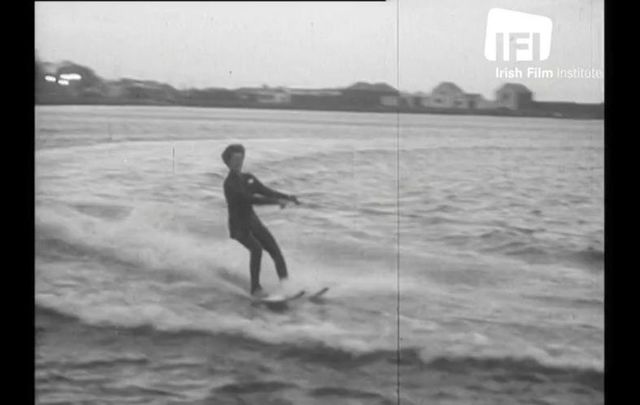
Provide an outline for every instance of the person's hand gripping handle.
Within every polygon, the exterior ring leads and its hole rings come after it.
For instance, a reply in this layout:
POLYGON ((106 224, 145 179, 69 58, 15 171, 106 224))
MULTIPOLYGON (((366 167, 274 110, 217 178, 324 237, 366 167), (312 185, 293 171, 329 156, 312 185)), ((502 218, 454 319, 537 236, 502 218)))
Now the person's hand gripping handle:
POLYGON ((295 195, 290 195, 292 196, 288 196, 288 198, 282 198, 278 200, 279 205, 281 209, 285 208, 288 204, 290 202, 292 202, 296 204, 296 205, 300 205, 300 203, 298 199, 295 195))

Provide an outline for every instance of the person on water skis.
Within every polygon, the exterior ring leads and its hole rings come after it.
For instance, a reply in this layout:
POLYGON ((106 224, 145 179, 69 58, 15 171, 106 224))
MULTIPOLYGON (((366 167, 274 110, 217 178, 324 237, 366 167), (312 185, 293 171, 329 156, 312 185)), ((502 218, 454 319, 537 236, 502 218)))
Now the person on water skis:
POLYGON ((267 251, 273 260, 280 282, 285 281, 288 277, 288 273, 286 263, 277 242, 270 232, 260 220, 253 209, 253 205, 279 205, 282 210, 290 202, 300 204, 296 196, 282 193, 264 186, 253 174, 242 172, 245 154, 245 147, 240 144, 231 144, 225 148, 221 156, 223 161, 229 169, 229 173, 224 182, 224 193, 228 208, 228 222, 230 237, 236 240, 250 251, 250 270, 251 286, 250 291, 253 296, 265 296, 259 281, 262 253, 263 249, 267 251))

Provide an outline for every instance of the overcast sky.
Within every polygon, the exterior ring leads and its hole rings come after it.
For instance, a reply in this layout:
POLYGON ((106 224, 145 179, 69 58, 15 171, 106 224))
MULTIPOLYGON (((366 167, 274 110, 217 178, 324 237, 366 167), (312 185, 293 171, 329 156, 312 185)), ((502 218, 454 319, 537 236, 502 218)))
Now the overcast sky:
MULTIPOLYGON (((36 2, 35 29, 35 46, 39 59, 52 62, 68 60, 90 67, 107 80, 125 77, 163 81, 180 88, 195 87, 287 86, 292 87, 342 87, 358 81, 386 82, 405 91, 429 91, 441 81, 453 81, 466 91, 493 98, 495 89, 506 80, 496 78, 495 67, 538 66, 547 69, 565 68, 604 69, 604 0, 398 0, 384 2, 272 2, 152 3, 36 2), (520 62, 493 62, 485 59, 484 48, 487 14, 494 6, 547 16, 554 21, 550 59, 535 64, 520 62)), ((604 101, 604 80, 591 79, 525 79, 514 80, 527 85, 539 100, 559 100, 589 102, 604 101)))

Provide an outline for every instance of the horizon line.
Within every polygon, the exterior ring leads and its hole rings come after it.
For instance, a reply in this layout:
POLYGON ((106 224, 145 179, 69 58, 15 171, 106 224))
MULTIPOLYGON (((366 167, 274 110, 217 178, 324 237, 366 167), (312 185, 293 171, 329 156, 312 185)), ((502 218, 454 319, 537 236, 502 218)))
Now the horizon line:
MULTIPOLYGON (((99 78, 104 81, 115 82, 123 80, 131 80, 143 82, 152 82, 169 86, 179 91, 218 89, 234 91, 246 88, 251 89, 258 89, 262 88, 271 90, 276 89, 307 90, 343 90, 360 83, 371 85, 386 85, 395 89, 400 95, 402 93, 415 96, 432 94, 432 90, 444 83, 452 83, 462 90, 462 88, 454 82, 450 80, 440 80, 430 91, 420 90, 401 90, 386 82, 371 82, 364 80, 357 80, 343 86, 333 86, 313 87, 309 86, 299 87, 295 85, 271 85, 264 83, 257 85, 249 85, 234 87, 228 87, 212 85, 204 87, 188 86, 179 86, 167 82, 154 79, 145 79, 123 76, 116 78, 109 78, 99 75, 92 67, 85 65, 66 59, 55 62, 40 60, 36 57, 34 62, 43 64, 52 65, 58 68, 62 65, 69 64, 86 68, 90 70, 99 78)), ((606 100, 594 101, 585 101, 550 99, 538 99, 538 101, 545 102, 561 102, 581 104, 604 104, 606 100)), ((536 92, 529 87, 520 82, 510 81, 503 81, 502 84, 492 91, 490 95, 495 95, 496 91, 506 84, 521 84, 531 91, 535 96, 536 92)), ((484 97, 486 97, 485 93, 469 92, 463 90, 464 94, 479 94, 484 97)))

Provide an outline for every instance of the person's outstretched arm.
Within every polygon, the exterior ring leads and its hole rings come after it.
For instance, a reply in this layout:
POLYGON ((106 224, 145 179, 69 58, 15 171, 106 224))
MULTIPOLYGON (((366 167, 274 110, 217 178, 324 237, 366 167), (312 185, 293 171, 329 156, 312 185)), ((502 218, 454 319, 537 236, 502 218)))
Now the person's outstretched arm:
POLYGON ((255 192, 264 196, 271 198, 275 198, 276 200, 280 199, 284 199, 288 201, 293 201, 299 203, 296 197, 292 195, 288 195, 277 191, 270 188, 261 183, 255 176, 251 175, 254 183, 255 192))
POLYGON ((240 186, 233 181, 225 182, 224 187, 225 194, 227 197, 227 201, 231 204, 236 205, 243 202, 255 205, 277 205, 281 203, 278 198, 259 195, 252 194, 243 187, 240 186))
POLYGON ((280 199, 271 197, 267 197, 259 195, 251 195, 250 198, 251 204, 256 205, 276 205, 280 204, 281 206, 280 199))

